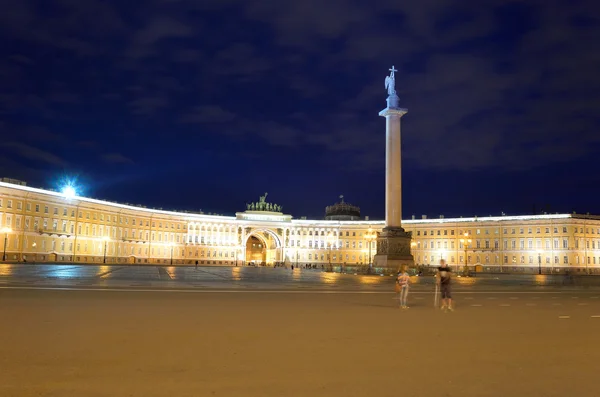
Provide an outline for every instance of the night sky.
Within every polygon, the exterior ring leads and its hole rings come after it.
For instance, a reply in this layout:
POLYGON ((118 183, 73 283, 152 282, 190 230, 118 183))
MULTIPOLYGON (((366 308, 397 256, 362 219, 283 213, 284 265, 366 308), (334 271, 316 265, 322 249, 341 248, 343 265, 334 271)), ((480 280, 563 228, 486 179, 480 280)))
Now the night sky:
POLYGON ((147 0, 138 2, 90 0, 4 0, 0 2, 0 175, 25 180, 32 186, 57 189, 62 180, 75 178, 84 196, 156 207, 233 214, 263 194, 295 217, 323 218, 325 206, 336 202, 341 194, 373 219, 384 217, 385 120, 377 115, 385 106, 384 78, 393 64, 397 69, 396 90, 408 114, 403 117, 403 217, 520 214, 538 211, 600 213, 600 18, 595 0, 476 1, 320 0, 147 0))

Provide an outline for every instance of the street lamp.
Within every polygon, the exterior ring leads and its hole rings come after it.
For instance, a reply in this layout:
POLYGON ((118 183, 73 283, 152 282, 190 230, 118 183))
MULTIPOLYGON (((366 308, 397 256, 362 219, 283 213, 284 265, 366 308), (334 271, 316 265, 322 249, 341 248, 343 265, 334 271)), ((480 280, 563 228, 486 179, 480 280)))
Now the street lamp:
POLYGON ((298 249, 300 248, 296 249, 296 268, 298 268, 299 253, 300 249, 298 249))
POLYGON ((70 200, 76 197, 77 196, 77 192, 76 188, 72 185, 71 184, 67 184, 61 189, 61 193, 62 193, 65 199, 70 200))
POLYGON ((169 245, 170 245, 170 265, 174 264, 173 263, 173 257, 174 243, 171 242, 169 245))
POLYGON ((542 251, 540 250, 538 250, 538 274, 540 275, 542 274, 541 263, 541 255, 542 251))
POLYGON ((445 250, 441 250, 439 251, 440 253, 440 260, 443 260, 444 258, 445 250))
POLYGON ((369 245, 369 270, 372 266, 372 259, 371 261, 372 255, 371 257, 372 242, 377 236, 375 232, 374 233, 370 227, 367 233, 366 232, 365 238, 367 241, 369 245))
POLYGON ((6 261, 6 253, 8 234, 12 232, 12 229, 9 227, 6 227, 2 228, 1 232, 5 234, 4 245, 2 261, 6 261))
POLYGON ((464 245, 465 259, 465 268, 464 270, 466 275, 468 272, 468 263, 467 254, 468 246, 471 244, 472 240, 468 238, 469 235, 466 231, 464 234, 464 238, 459 241, 464 245))
POLYGON ((328 257, 328 261, 330 270, 332 269, 331 260, 331 250, 333 242, 333 236, 331 232, 330 232, 327 237, 327 241, 329 250, 328 257))
POLYGON ((103 260, 103 263, 106 263, 107 245, 108 242, 110 238, 108 236, 104 236, 103 238, 104 242, 103 260))

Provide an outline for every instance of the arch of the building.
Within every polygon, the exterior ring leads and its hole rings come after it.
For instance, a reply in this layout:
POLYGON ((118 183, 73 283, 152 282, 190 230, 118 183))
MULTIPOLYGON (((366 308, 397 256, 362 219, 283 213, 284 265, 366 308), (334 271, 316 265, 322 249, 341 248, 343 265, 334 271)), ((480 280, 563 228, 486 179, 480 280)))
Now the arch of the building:
POLYGON ((267 228, 259 228, 253 230, 245 236, 243 243, 243 259, 246 263, 246 246, 248 241, 251 237, 255 237, 259 239, 264 245, 267 252, 267 265, 273 265, 280 262, 283 262, 283 245, 281 239, 283 238, 274 231, 267 228), (275 247, 270 246, 268 239, 264 235, 265 232, 273 239, 275 247))

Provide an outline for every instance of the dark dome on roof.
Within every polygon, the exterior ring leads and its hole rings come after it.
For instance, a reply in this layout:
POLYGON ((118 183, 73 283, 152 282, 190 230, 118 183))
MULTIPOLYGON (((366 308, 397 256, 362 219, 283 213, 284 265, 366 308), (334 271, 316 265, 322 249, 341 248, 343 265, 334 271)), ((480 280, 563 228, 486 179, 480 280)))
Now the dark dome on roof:
POLYGON ((340 196, 341 201, 333 205, 326 207, 326 220, 360 220, 360 208, 345 202, 343 196, 340 196))

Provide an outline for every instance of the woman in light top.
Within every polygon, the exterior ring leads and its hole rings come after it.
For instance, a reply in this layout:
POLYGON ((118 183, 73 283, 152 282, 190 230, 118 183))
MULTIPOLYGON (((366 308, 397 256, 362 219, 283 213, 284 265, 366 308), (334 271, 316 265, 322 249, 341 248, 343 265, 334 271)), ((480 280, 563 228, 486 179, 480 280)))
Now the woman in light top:
POLYGON ((398 272, 397 280, 396 281, 400 287, 399 291, 400 297, 399 295, 399 300, 400 308, 404 309, 408 309, 407 302, 407 298, 409 290, 410 278, 409 274, 407 272, 405 267, 402 271, 398 272))

